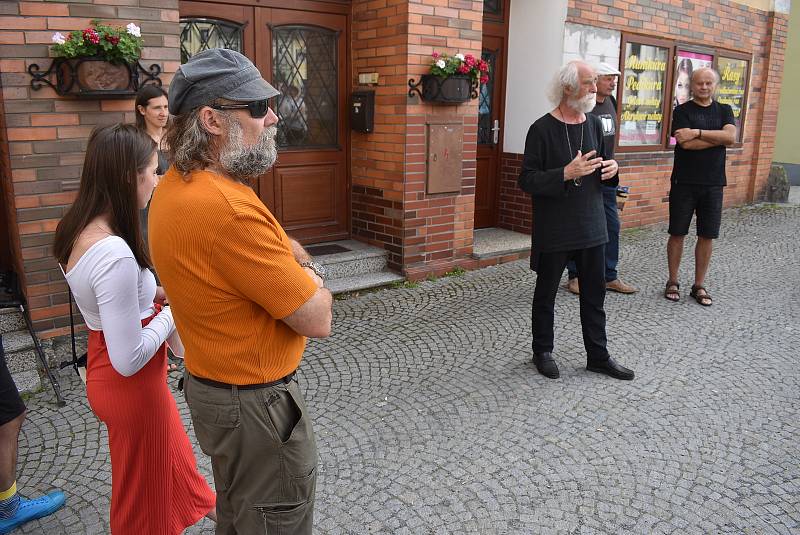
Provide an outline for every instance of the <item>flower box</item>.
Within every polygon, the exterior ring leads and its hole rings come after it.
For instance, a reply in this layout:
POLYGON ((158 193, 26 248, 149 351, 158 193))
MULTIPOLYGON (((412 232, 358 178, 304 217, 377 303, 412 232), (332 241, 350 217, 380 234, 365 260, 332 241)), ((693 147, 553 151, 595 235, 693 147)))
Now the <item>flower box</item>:
POLYGON ((421 95, 423 100, 430 102, 435 102, 449 104, 457 104, 469 101, 472 96, 473 89, 471 78, 467 75, 453 75, 444 78, 430 74, 422 75, 422 90, 421 95))
POLYGON ((133 97, 141 86, 151 82, 161 86, 161 81, 158 77, 161 71, 157 64, 151 65, 148 72, 137 62, 130 64, 122 62, 112 62, 100 57, 80 57, 78 58, 55 58, 47 71, 41 72, 36 64, 31 64, 28 70, 32 77, 31 86, 34 90, 38 90, 45 84, 53 88, 59 95, 98 99, 129 98, 133 97))
POLYGON ((129 98, 135 95, 139 88, 146 83, 154 83, 160 87, 160 67, 155 63, 147 70, 140 65, 139 60, 144 42, 139 27, 132 22, 124 28, 106 25, 92 19, 90 28, 73 31, 66 35, 56 32, 52 37, 51 53, 56 57, 47 70, 42 72, 36 64, 29 65, 28 72, 32 76, 31 88, 37 90, 48 84, 60 95, 96 98, 129 98))

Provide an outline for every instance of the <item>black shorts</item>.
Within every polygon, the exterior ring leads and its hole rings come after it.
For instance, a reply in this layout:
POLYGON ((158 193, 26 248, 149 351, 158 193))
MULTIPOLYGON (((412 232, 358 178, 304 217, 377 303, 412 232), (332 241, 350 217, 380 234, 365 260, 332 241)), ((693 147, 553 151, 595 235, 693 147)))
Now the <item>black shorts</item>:
POLYGON ((697 213, 697 236, 712 239, 718 238, 720 229, 723 200, 723 186, 712 186, 696 184, 677 184, 673 183, 669 195, 669 225, 668 234, 675 236, 684 236, 688 233, 693 214, 697 213))
POLYGON ((3 425, 16 418, 24 412, 26 408, 20 396, 16 385, 8 369, 2 347, 2 339, 0 336, 0 425, 3 425))

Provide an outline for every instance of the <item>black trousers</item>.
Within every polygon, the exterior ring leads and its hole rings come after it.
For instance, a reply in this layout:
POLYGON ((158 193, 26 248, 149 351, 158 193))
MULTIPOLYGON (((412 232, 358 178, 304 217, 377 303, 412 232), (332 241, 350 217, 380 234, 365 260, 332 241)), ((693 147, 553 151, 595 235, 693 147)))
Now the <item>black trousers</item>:
POLYGON ((571 251, 539 253, 532 263, 537 275, 532 308, 533 353, 552 352, 554 345, 554 303, 561 277, 568 261, 574 260, 580 276, 580 317, 584 343, 588 361, 594 363, 603 362, 608 359, 604 304, 606 292, 605 267, 605 244, 594 247, 571 251))

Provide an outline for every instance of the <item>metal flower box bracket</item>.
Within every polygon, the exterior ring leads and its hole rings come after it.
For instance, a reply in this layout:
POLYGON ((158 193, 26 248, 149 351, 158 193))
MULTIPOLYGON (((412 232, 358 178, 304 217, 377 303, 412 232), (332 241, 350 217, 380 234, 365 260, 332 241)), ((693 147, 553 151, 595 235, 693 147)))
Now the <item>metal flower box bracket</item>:
POLYGON ((30 64, 28 71, 32 78, 30 85, 33 90, 39 90, 45 85, 52 87, 58 95, 98 99, 129 98, 134 96, 140 87, 147 84, 162 85, 160 78, 161 69, 158 64, 152 64, 148 71, 139 63, 113 63, 98 57, 83 57, 79 58, 55 58, 47 71, 42 71, 37 64, 30 64))
POLYGON ((478 84, 466 75, 454 75, 444 78, 429 74, 424 74, 421 78, 419 82, 415 83, 414 78, 407 81, 410 88, 408 94, 409 98, 416 92, 424 101, 446 104, 460 104, 478 97, 478 84))

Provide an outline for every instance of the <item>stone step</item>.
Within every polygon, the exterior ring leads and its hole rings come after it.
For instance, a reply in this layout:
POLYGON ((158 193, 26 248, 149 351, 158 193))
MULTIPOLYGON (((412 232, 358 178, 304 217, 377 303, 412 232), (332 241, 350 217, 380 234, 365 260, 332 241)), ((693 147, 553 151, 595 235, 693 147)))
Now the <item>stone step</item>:
POLYGON ((404 281, 405 277, 396 273, 386 270, 387 271, 367 273, 330 280, 326 280, 325 285, 333 294, 340 294, 378 288, 391 285, 397 282, 404 281))
POLYGON ((2 334, 2 346, 6 354, 23 351, 25 350, 34 348, 35 346, 34 342, 30 334, 27 330, 19 330, 2 334))
POLYGON ((474 230, 473 247, 473 258, 482 259, 502 256, 530 251, 531 247, 531 237, 530 235, 499 228, 486 228, 474 230))
POLYGON ((33 371, 12 372, 12 377, 20 393, 29 393, 38 392, 41 388, 42 384, 40 375, 38 371, 32 370, 33 371))
POLYGON ((330 281, 362 274, 383 272, 386 268, 387 262, 387 253, 383 249, 353 240, 341 240, 343 241, 330 242, 306 247, 308 251, 316 261, 325 266, 327 273, 326 280, 330 281))
POLYGON ((26 329, 26 325, 23 317, 18 308, 0 308, 0 334, 3 334, 15 331, 26 329))

